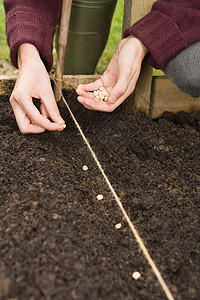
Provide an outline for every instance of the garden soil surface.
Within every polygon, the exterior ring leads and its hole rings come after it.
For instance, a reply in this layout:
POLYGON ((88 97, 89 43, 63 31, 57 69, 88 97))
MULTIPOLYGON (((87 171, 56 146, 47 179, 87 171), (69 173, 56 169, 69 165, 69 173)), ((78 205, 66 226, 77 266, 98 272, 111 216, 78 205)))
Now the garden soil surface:
MULTIPOLYGON (((90 299, 119 300, 140 299, 157 300, 167 299, 161 286, 143 254, 114 197, 63 103, 59 103, 61 113, 68 127, 62 132, 47 132, 37 135, 21 135, 18 129, 7 97, 1 96, 0 101, 0 151, 1 161, 0 170, 1 188, 0 211, 0 299, 90 299), (132 277, 133 272, 139 272, 141 276, 137 281, 132 277), (103 199, 98 200, 96 195, 103 195, 103 199), (121 222, 121 228, 114 227, 121 222), (87 166, 89 170, 84 170, 82 166, 87 166)), ((133 115, 127 114, 120 108, 111 113, 96 112, 87 110, 78 103, 74 91, 65 91, 65 97, 125 209, 174 298, 180 300, 200 299, 200 113, 187 114, 181 113, 175 116, 166 113, 164 117, 154 121, 145 119, 137 112, 133 115)))

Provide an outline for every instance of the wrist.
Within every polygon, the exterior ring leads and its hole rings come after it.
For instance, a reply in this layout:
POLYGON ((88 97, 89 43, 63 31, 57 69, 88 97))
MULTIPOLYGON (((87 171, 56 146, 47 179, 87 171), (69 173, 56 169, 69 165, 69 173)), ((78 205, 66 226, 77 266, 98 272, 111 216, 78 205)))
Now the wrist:
POLYGON ((137 38, 133 36, 129 36, 128 38, 130 41, 131 42, 137 45, 137 48, 140 50, 138 51, 140 54, 142 59, 144 59, 144 58, 148 52, 148 50, 141 41, 137 38))
POLYGON ((38 60, 41 60, 40 57, 39 51, 37 49, 34 45, 27 43, 23 43, 25 44, 21 44, 18 49, 18 66, 19 70, 24 64, 35 62, 38 60))
POLYGON ((144 58, 148 52, 148 50, 144 45, 139 39, 137 39, 141 49, 141 54, 142 52, 143 58, 144 58))

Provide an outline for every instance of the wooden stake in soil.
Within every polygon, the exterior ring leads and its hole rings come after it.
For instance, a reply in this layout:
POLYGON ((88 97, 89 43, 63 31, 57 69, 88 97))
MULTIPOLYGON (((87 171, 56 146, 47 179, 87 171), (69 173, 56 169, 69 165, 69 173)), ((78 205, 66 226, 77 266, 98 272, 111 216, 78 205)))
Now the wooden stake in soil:
POLYGON ((59 101, 61 97, 62 86, 62 82, 64 69, 65 53, 67 42, 69 25, 70 17, 71 12, 72 0, 63 0, 62 9, 59 38, 58 45, 58 49, 56 65, 56 73, 55 77, 57 85, 55 85, 54 90, 55 97, 56 101, 59 101))

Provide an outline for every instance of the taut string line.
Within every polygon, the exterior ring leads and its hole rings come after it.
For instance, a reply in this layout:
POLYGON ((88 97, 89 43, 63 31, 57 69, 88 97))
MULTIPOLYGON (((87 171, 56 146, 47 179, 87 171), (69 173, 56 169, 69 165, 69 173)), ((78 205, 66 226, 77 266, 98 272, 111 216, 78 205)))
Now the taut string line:
MULTIPOLYGON (((60 91, 62 99, 68 110, 76 126, 80 133, 90 152, 93 158, 104 178, 114 197, 117 203, 120 208, 122 213, 128 224, 131 229, 132 233, 134 234, 135 238, 141 249, 144 255, 152 269, 158 280, 162 288, 166 295, 169 300, 174 300, 174 298, 168 288, 159 271, 151 257, 148 251, 138 233, 135 227, 131 221, 122 204, 119 198, 111 184, 102 167, 99 161, 98 160, 96 155, 89 143, 82 130, 80 126, 70 108, 62 93, 61 89, 60 91)), ((54 79, 55 84, 57 85, 55 81, 54 79)))

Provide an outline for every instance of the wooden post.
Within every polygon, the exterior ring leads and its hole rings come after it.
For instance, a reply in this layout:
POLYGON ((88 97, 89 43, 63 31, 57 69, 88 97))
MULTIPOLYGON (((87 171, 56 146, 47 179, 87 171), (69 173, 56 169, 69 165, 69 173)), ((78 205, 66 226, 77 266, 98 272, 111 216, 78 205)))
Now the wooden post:
POLYGON ((63 0, 62 9, 59 38, 58 45, 58 49, 56 65, 56 73, 55 77, 56 83, 54 88, 54 92, 56 101, 59 101, 61 96, 62 85, 62 81, 64 69, 65 53, 67 42, 69 25, 70 17, 71 12, 72 0, 63 0))
MULTIPOLYGON (((150 107, 151 95, 151 91, 153 72, 153 68, 147 64, 146 60, 144 60, 139 78, 134 92, 129 98, 125 106, 125 110, 132 113, 136 109, 143 111, 147 117, 149 117, 150 107)), ((124 5, 123 31, 129 27, 147 14, 151 9, 152 5, 155 0, 125 0, 124 5)))

